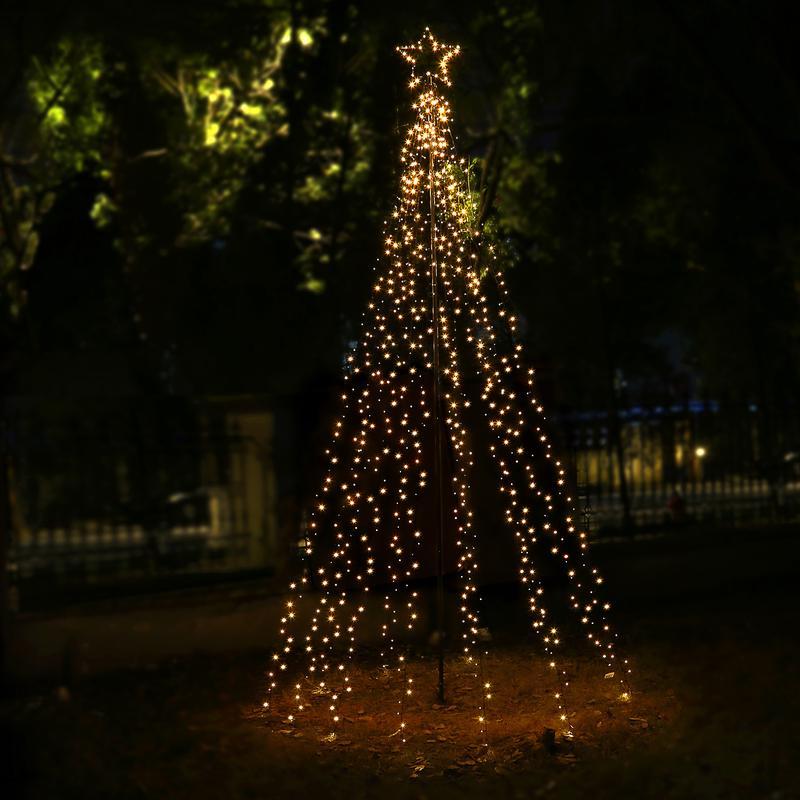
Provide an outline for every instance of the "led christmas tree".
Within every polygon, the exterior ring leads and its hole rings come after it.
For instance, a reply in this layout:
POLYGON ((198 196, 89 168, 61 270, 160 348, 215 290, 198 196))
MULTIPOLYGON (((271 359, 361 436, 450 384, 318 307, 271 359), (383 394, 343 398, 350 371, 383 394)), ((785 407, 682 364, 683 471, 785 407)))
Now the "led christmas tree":
POLYGON ((385 244, 356 350, 348 356, 341 411, 333 431, 325 475, 309 524, 306 541, 313 572, 292 585, 280 626, 282 640, 269 673, 269 708, 274 691, 293 688, 294 709, 290 722, 309 708, 311 694, 325 696, 333 729, 341 719, 341 706, 355 690, 350 676, 358 633, 371 597, 378 591, 384 616, 380 631, 384 659, 391 659, 401 680, 399 729, 405 736, 402 704, 415 691, 398 641, 420 623, 419 576, 427 545, 432 539, 436 550, 439 695, 444 703, 445 666, 442 639, 444 552, 452 537, 460 580, 461 655, 480 679, 479 720, 482 730, 493 688, 480 674, 477 533, 470 504, 470 478, 473 462, 467 411, 473 403, 480 405, 487 427, 488 453, 496 468, 503 521, 518 546, 520 580, 526 589, 531 621, 554 677, 553 708, 569 733, 564 690, 568 683, 556 657, 562 636, 548 618, 536 553, 560 564, 569 583, 569 604, 578 616, 586 640, 603 661, 606 676, 619 680, 623 699, 627 698, 628 663, 615 654, 616 635, 606 618, 610 605, 598 596, 602 579, 587 557, 587 534, 577 523, 562 464, 552 455, 542 408, 534 392, 533 370, 526 367, 495 254, 472 227, 473 210, 464 162, 456 157, 450 129, 450 106, 441 92, 450 85, 449 65, 460 49, 437 41, 428 29, 418 42, 397 49, 410 67, 415 116, 401 152, 400 196, 385 229, 385 244), (307 621, 300 618, 298 601, 312 586, 316 587, 307 621), (301 679, 288 678, 293 657, 305 664, 301 679), (477 398, 471 400, 464 377, 469 374, 478 381, 477 398))

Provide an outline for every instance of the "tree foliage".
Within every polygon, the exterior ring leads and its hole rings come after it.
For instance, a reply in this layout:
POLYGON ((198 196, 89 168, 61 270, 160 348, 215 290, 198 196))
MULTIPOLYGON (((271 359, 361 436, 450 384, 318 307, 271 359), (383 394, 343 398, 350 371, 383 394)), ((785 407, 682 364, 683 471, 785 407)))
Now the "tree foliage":
POLYGON ((99 4, 64 10, 45 1, 9 14, 3 31, 0 97, 0 275, 5 333, 17 352, 64 346, 45 318, 64 296, 62 275, 97 282, 97 272, 82 270, 76 259, 106 264, 105 294, 78 288, 69 295, 72 325, 93 318, 86 304, 107 303, 106 333, 76 336, 86 349, 99 339, 127 352, 145 352, 151 370, 169 391, 286 391, 335 366, 356 325, 380 238, 379 223, 395 196, 395 153, 408 117, 403 71, 392 50, 396 43, 414 38, 425 24, 465 48, 453 91, 460 147, 468 160, 473 205, 470 224, 483 230, 508 266, 533 351, 565 405, 603 406, 705 395, 776 406, 797 395, 798 184, 800 172, 791 144, 800 133, 796 55, 775 5, 743 1, 730 9, 715 0, 700 4, 539 2, 370 4, 348 0, 242 0, 186 6, 172 0, 156 4, 99 4), (94 227, 57 223, 78 214, 94 227), (69 237, 79 230, 87 242, 75 248, 69 237))

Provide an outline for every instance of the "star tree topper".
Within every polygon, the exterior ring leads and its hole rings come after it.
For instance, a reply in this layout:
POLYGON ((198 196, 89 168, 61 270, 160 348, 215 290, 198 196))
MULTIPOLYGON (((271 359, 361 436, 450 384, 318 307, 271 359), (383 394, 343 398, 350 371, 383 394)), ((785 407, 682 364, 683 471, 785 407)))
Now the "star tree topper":
POLYGON ((419 85, 424 77, 443 84, 448 87, 452 85, 449 75, 449 62, 460 53, 460 46, 449 45, 438 41, 427 26, 422 36, 417 42, 403 46, 399 46, 395 49, 411 67, 411 77, 409 83, 409 88, 414 88, 419 85))

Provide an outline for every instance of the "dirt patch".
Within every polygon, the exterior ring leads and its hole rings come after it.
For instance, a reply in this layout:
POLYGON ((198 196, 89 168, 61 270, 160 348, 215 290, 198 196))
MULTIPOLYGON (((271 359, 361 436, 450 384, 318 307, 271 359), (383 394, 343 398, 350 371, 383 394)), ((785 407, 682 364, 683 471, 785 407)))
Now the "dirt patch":
POLYGON ((403 710, 406 742, 398 732, 398 677, 367 652, 352 666, 353 693, 343 704, 335 738, 323 695, 290 725, 286 698, 267 714, 261 706, 268 654, 190 658, 148 670, 129 671, 4 702, 0 710, 3 796, 35 798, 174 798, 209 799, 348 797, 509 798, 800 798, 797 764, 800 681, 797 669, 800 647, 792 633, 798 605, 793 593, 760 591, 679 606, 673 602, 636 611, 636 617, 624 620, 634 667, 631 702, 620 702, 618 685, 606 680, 596 659, 566 658, 563 663, 572 678, 566 700, 574 737, 564 738, 552 696, 555 687, 545 661, 530 645, 493 645, 483 667, 492 687, 485 738, 481 733, 476 678, 457 658, 448 660, 448 704, 436 703, 434 654, 420 652, 408 661, 416 692, 403 710))

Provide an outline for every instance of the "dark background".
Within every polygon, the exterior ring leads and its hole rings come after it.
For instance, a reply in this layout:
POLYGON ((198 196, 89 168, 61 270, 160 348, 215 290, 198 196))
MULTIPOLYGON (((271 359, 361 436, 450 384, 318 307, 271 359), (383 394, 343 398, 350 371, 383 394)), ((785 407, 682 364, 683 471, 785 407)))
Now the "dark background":
POLYGON ((342 351, 355 334, 380 235, 380 222, 394 201, 400 133, 410 117, 404 70, 393 45, 417 37, 423 18, 443 38, 462 43, 451 96, 460 151, 475 160, 489 231, 502 246, 514 298, 526 322, 529 356, 546 371, 549 393, 558 407, 603 408, 621 381, 626 404, 695 398, 758 403, 766 413, 780 415, 797 399, 797 56, 786 20, 773 3, 480 3, 371 4, 287 3, 27 4, 2 11, 2 166, 3 386, 8 394, 159 396, 246 393, 301 396, 338 374, 342 351))
POLYGON ((292 412, 279 454, 284 491, 299 508, 317 483, 317 441, 346 349, 357 336, 360 314, 378 250, 382 220, 395 198, 400 134, 410 118, 405 69, 393 46, 417 37, 424 23, 462 47, 451 95, 460 152, 472 160, 484 231, 498 245, 543 396, 551 412, 603 414, 609 450, 624 461, 619 418, 628 409, 712 404, 757 438, 754 452, 735 456, 741 469, 773 474, 800 443, 794 424, 797 389, 798 123, 797 57, 789 27, 777 3, 402 3, 297 2, 29 4, 2 11, 0 241, 2 396, 53 404, 48 413, 92 427, 82 410, 89 398, 124 398, 136 405, 246 394, 292 412))

